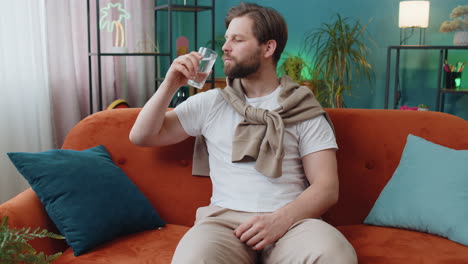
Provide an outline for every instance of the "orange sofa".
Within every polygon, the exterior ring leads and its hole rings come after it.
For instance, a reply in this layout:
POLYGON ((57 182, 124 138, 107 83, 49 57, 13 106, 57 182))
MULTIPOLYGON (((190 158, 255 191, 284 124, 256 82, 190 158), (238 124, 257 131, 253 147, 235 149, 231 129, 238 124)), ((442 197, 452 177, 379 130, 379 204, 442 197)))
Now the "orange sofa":
MULTIPOLYGON (((337 153, 340 179, 340 200, 323 218, 335 226, 346 236, 356 249, 361 264, 372 263, 445 263, 449 264, 468 263, 468 247, 434 235, 399 229, 364 225, 363 221, 397 166, 408 134, 408 132, 445 146, 457 149, 468 149, 468 122, 452 115, 436 112, 388 110, 327 109, 335 126, 339 148, 337 153)), ((115 162, 141 190, 167 224, 165 228, 126 236, 100 246, 81 256, 75 257, 64 241, 49 239, 31 241, 36 249, 50 254, 59 251, 64 251, 63 255, 53 263, 59 264, 64 263, 169 263, 179 240, 193 223, 196 208, 208 204, 211 193, 211 185, 209 177, 196 177, 191 175, 191 170, 193 138, 172 146, 156 148, 144 148, 133 145, 128 139, 128 134, 140 109, 114 109, 93 114, 76 125, 66 138, 63 148, 81 150, 102 144, 106 147, 115 162)), ((10 218, 10 224, 14 226, 38 226, 57 231, 34 192, 28 189, 0 206, 0 214, 6 213, 10 218)))

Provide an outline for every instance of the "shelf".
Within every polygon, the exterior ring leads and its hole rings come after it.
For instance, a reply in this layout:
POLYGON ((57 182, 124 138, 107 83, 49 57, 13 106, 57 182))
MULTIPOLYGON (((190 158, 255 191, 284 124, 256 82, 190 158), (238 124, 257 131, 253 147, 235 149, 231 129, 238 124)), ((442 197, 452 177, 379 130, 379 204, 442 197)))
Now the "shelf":
POLYGON ((172 11, 185 12, 196 12, 201 11, 212 10, 212 7, 210 6, 205 6, 185 5, 171 5, 167 4, 165 5, 157 6, 156 5, 155 10, 161 10, 168 11, 170 8, 172 11))
POLYGON ((93 52, 95 53, 89 53, 90 56, 129 56, 168 56, 171 54, 167 53, 153 53, 149 52, 141 53, 98 53, 100 54, 93 52))
MULTIPOLYGON (((460 89, 450 89, 444 88, 445 83, 443 74, 444 70, 442 65, 448 58, 449 51, 456 50, 461 51, 463 50, 468 51, 468 46, 439 45, 437 46, 415 45, 404 45, 398 46, 388 46, 387 51, 386 79, 385 86, 385 95, 384 108, 388 109, 389 105, 390 85, 391 82, 390 73, 392 66, 392 50, 395 54, 394 62, 395 61, 393 77, 393 109, 396 109, 401 98, 401 92, 399 84, 400 76, 399 69, 400 59, 400 50, 427 50, 438 51, 439 54, 438 59, 437 80, 436 89, 437 87, 436 95, 435 110, 443 112, 444 111, 445 97, 446 94, 468 94, 468 88, 460 89)), ((433 63, 436 63, 435 59, 433 63)))
MULTIPOLYGON (((157 58, 163 58, 164 62, 162 67, 167 67, 165 59, 170 67, 175 53, 175 46, 173 34, 173 12, 183 12, 193 19, 193 30, 195 47, 197 45, 198 31, 198 15, 189 14, 204 11, 211 11, 202 13, 211 16, 211 40, 214 48, 215 23, 214 19, 215 15, 215 0, 211 0, 211 5, 198 5, 196 0, 192 5, 175 4, 170 0, 164 4, 158 4, 158 0, 154 0, 151 8, 154 12, 154 28, 155 38, 157 38, 159 33, 163 27, 167 26, 167 31, 168 37, 164 37, 167 41, 168 50, 164 50, 161 52, 155 52, 155 49, 139 49, 143 51, 146 50, 152 52, 140 52, 136 49, 129 52, 128 49, 111 49, 111 47, 101 48, 101 29, 98 22, 100 21, 99 5, 101 0, 96 0, 95 8, 93 11, 90 7, 91 0, 87 0, 87 20, 88 42, 88 55, 89 87, 89 109, 90 114, 103 109, 103 106, 109 102, 104 102, 103 95, 103 72, 102 74, 103 57, 128 57, 133 56, 146 58, 150 57, 157 58), (167 16, 167 22, 158 23, 158 16, 159 10, 167 16), (93 69, 95 63, 97 65, 96 88, 93 87, 93 69), (94 107, 93 95, 96 89, 97 107, 94 107), (96 27, 95 34, 95 40, 92 37, 92 27, 96 27), (95 41, 97 49, 92 50, 92 41, 95 41), (91 17, 96 17, 95 21, 91 23, 91 17)), ((162 69, 158 60, 154 60, 154 71, 159 74, 159 78, 155 78, 155 91, 164 79, 160 76, 162 69)), ((207 83, 214 87, 214 80, 208 80, 207 83)), ((130 3, 134 1, 126 1, 130 3)))
POLYGON ((468 88, 462 89, 449 89, 443 88, 442 90, 441 88, 441 93, 446 93, 463 94, 468 94, 468 88))
POLYGON ((387 48, 394 49, 408 49, 427 50, 434 50, 449 49, 453 50, 455 49, 466 50, 467 48, 467 46, 453 46, 445 45, 437 46, 417 45, 402 45, 400 46, 396 45, 394 46, 390 46, 387 48))

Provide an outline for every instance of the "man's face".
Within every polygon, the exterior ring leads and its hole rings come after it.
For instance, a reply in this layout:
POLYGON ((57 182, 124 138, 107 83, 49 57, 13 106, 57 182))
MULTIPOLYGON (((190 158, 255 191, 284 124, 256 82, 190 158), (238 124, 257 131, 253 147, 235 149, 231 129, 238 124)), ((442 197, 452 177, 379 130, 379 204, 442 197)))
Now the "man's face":
POLYGON ((225 34, 226 41, 223 46, 224 56, 223 54, 224 68, 224 72, 227 77, 232 78, 243 78, 257 72, 261 64, 261 57, 263 53, 261 45, 258 45, 258 41, 253 34, 252 29, 253 22, 249 17, 242 17, 234 18, 231 22, 225 34))

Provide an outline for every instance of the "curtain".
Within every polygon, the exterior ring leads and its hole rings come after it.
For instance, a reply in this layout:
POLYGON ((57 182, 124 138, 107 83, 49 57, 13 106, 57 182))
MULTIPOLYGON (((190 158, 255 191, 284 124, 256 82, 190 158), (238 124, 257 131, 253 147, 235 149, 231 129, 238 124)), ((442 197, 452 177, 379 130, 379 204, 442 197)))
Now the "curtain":
MULTIPOLYGON (((60 147, 69 131, 77 123, 89 114, 89 87, 87 5, 85 0, 0 0, 4 11, 0 17, 0 87, 2 98, 0 105, 0 203, 5 201, 29 186, 16 170, 7 157, 6 152, 36 152, 60 147)), ((115 57, 102 57, 103 103, 104 108, 116 99, 126 99, 132 107, 141 107, 155 90, 155 57, 138 56, 132 57, 119 56, 115 57)), ((100 0, 100 9, 118 3, 131 15, 122 24, 125 34, 125 45, 116 48, 116 32, 111 32, 101 29, 101 44, 102 52, 143 52, 154 51, 154 5, 153 0, 100 0)), ((96 51, 96 11, 95 0, 90 0, 91 34, 92 51, 96 51)), ((94 112, 101 110, 97 108, 97 72, 96 57, 92 56, 92 75, 94 112)), ((110 18, 117 19, 120 11, 114 7, 110 12, 110 18)))
POLYGON ((0 112, 0 202, 4 202, 29 186, 12 164, 5 153, 10 152, 36 152, 50 149, 53 145, 53 129, 52 125, 49 92, 49 83, 47 71, 47 54, 45 12, 45 4, 43 0, 0 0, 3 12, 0 18, 0 89, 1 93, 0 112))
MULTIPOLYGON (((49 55, 49 75, 52 94, 52 104, 53 108, 56 139, 56 145, 60 146, 71 128, 80 120, 89 115, 89 95, 87 5, 86 0, 46 0, 49 55)), ((102 56, 102 98, 103 108, 117 99, 124 99, 133 107, 141 107, 155 91, 155 57, 133 56, 102 56)), ((154 0, 99 0, 100 9, 107 12, 108 22, 116 21, 122 13, 121 8, 129 14, 121 22, 124 35, 117 36, 118 29, 115 25, 110 33, 107 27, 100 30, 101 46, 101 52, 136 52, 153 51, 151 44, 154 40, 154 0)), ((93 112, 103 110, 98 108, 98 80, 97 57, 92 55, 93 112)), ((97 51, 96 23, 96 0, 90 0, 91 49, 93 53, 97 51)), ((104 16, 104 12, 100 11, 99 16, 104 16)))
POLYGON ((66 135, 73 126, 88 114, 88 78, 87 53, 86 1, 58 0, 45 0, 46 4, 47 20, 46 18, 47 31, 48 57, 49 63, 48 67, 50 84, 52 110, 54 114, 55 134, 55 147, 60 147, 66 135))

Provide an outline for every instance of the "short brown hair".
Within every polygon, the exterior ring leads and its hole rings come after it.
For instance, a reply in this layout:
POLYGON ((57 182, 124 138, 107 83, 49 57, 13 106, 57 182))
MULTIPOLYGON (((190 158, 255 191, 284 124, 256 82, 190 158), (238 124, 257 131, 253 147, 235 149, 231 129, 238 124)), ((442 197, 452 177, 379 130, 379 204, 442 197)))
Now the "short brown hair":
POLYGON ((238 5, 231 8, 226 16, 225 21, 226 29, 233 19, 238 17, 247 16, 254 21, 253 32, 254 35, 260 44, 263 44, 270 40, 276 40, 277 46, 273 56, 275 64, 278 62, 285 47, 288 37, 288 31, 286 23, 281 14, 272 8, 260 6, 256 4, 243 2, 238 5))

